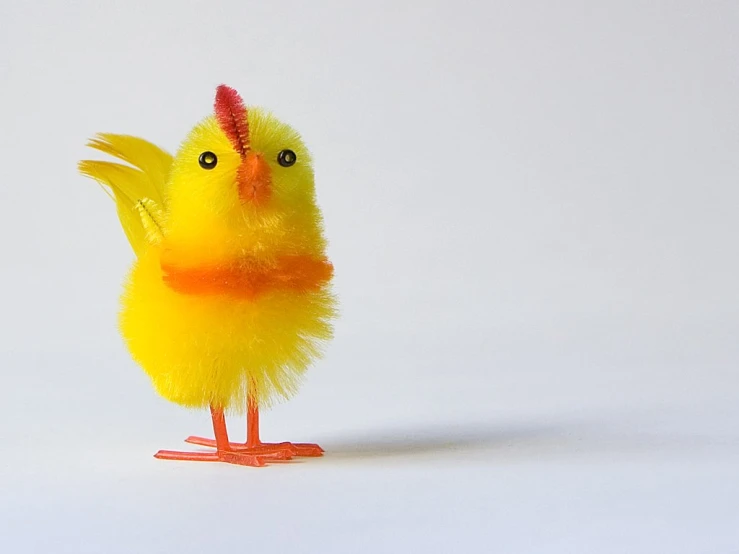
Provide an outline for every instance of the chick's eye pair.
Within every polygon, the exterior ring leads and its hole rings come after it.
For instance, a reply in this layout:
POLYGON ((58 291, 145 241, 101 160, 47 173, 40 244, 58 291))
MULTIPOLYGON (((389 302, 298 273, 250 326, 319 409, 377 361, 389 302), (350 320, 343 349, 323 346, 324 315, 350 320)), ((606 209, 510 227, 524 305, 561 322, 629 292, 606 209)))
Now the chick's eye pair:
POLYGON ((277 161, 281 166, 285 167, 289 167, 295 164, 297 159, 295 152, 289 149, 283 149, 278 155, 277 161))
POLYGON ((209 170, 214 168, 217 164, 217 157, 212 151, 207 151, 200 154, 199 159, 199 165, 204 169, 209 170))

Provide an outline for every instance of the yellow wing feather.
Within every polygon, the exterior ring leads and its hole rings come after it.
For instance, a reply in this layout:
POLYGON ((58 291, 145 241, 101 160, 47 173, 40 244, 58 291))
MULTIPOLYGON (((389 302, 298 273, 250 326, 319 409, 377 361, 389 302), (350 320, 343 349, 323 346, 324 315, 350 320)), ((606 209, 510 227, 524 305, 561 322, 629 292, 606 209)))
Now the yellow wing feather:
POLYGON ((79 171, 84 175, 94 179, 112 191, 121 225, 135 253, 139 256, 145 251, 151 241, 151 228, 150 214, 141 211, 141 201, 146 200, 149 206, 156 207, 156 213, 159 217, 166 212, 167 202, 166 187, 173 159, 171 155, 155 145, 137 137, 100 133, 89 142, 88 146, 118 158, 132 166, 103 161, 84 160, 79 163, 79 171))

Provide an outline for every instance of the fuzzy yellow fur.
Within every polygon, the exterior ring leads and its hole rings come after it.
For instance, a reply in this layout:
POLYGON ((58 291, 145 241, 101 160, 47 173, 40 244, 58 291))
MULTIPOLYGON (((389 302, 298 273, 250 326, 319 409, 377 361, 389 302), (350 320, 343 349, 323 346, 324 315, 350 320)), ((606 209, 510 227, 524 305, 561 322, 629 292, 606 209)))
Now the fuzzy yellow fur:
POLYGON ((137 255, 124 289, 119 328, 132 355, 151 378, 156 390, 167 399, 192 408, 213 405, 237 411, 244 409, 248 393, 261 405, 294 393, 305 370, 321 353, 322 344, 332 336, 331 322, 337 306, 328 284, 314 291, 272 290, 251 299, 226 295, 203 296, 174 292, 162 280, 162 263, 186 269, 225 264, 244 259, 269 267, 281 256, 302 255, 318 258, 326 256, 320 211, 316 205, 311 158, 298 134, 266 112, 251 107, 248 118, 253 152, 261 152, 271 168, 272 194, 266 205, 257 206, 241 203, 235 181, 240 158, 212 116, 205 119, 193 129, 174 159, 154 145, 133 137, 101 135, 90 145, 125 160, 137 168, 106 162, 81 161, 80 170, 113 190, 121 222, 137 255), (297 164, 286 168, 277 163, 278 152, 287 147, 297 154, 297 164), (213 170, 205 170, 197 163, 201 152, 214 151, 219 161, 213 170))

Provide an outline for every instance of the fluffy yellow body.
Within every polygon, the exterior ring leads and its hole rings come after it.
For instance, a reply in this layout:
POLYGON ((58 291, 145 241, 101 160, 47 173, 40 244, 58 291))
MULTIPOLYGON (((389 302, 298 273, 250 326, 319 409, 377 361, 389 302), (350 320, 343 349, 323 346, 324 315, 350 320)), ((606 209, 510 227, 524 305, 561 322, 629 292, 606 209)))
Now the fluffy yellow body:
POLYGON ((162 281, 161 248, 150 248, 134 265, 125 288, 120 316, 120 329, 133 357, 151 378, 156 390, 164 397, 179 404, 196 407, 212 404, 237 411, 245 409, 248 389, 251 385, 259 403, 264 405, 276 397, 287 397, 295 392, 301 376, 313 359, 320 355, 321 344, 330 338, 332 333, 330 322, 335 310, 335 302, 327 287, 309 292, 278 290, 267 292, 252 299, 222 295, 202 296, 181 294, 172 290, 162 281))

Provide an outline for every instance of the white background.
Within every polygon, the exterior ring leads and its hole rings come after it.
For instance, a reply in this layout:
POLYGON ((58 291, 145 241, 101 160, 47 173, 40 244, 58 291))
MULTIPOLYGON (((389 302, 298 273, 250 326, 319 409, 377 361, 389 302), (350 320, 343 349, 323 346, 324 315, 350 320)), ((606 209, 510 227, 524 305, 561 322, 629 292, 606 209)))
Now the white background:
MULTIPOLYGON (((3 2, 0 23, 0 231, 2 252, 0 334, 0 551, 18 553, 278 552, 739 553, 739 4, 733 0, 414 2, 96 2, 3 2), (238 89, 249 103, 267 106, 300 130, 313 152, 342 311, 328 355, 312 369, 299 397, 263 415, 265 438, 320 442, 326 458, 264 468, 158 461, 151 457, 158 448, 182 448, 185 435, 210 433, 208 414, 183 410, 158 398, 124 349, 116 330, 117 295, 132 256, 107 195, 76 173, 76 161, 93 155, 83 143, 97 131, 138 134, 173 151, 197 120, 211 112, 214 89, 222 81, 238 89)), ((244 423, 235 420, 231 432, 241 437, 244 423)))

